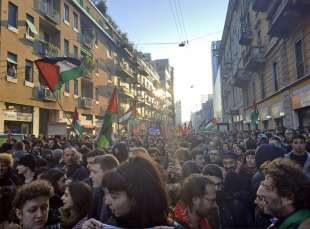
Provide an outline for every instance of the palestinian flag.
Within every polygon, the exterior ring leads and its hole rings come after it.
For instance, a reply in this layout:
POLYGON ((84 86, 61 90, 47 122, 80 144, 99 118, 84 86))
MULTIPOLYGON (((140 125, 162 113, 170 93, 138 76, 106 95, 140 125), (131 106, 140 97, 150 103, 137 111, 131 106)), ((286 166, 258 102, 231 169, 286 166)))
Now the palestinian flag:
POLYGON ((82 127, 80 124, 79 117, 79 112, 78 114, 76 107, 75 110, 73 114, 72 115, 72 124, 74 128, 78 135, 81 135, 82 133, 83 128, 82 127))
POLYGON ((56 91, 60 89, 64 83, 82 76, 87 75, 87 70, 81 65, 81 61, 77 59, 68 57, 54 57, 50 58, 45 58, 37 60, 35 62, 40 74, 46 81, 48 86, 51 91, 56 91))
POLYGON ((253 107, 253 111, 251 113, 250 119, 251 123, 251 127, 254 129, 255 128, 256 130, 257 126, 257 123, 259 115, 258 109, 257 106, 256 100, 254 100, 253 102, 252 109, 253 107))
POLYGON ((96 147, 100 149, 107 149, 110 145, 112 142, 112 137, 113 131, 112 127, 113 119, 113 114, 117 113, 118 111, 118 104, 116 90, 116 86, 113 91, 111 99, 107 110, 104 116, 104 118, 102 126, 99 134, 96 141, 96 147))
POLYGON ((119 118, 118 122, 121 123, 128 121, 130 118, 135 116, 136 114, 136 104, 134 103, 129 109, 126 113, 125 113, 119 118))
POLYGON ((203 131, 213 131, 217 130, 217 125, 218 123, 216 119, 214 118, 210 120, 209 120, 206 125, 202 130, 203 131))

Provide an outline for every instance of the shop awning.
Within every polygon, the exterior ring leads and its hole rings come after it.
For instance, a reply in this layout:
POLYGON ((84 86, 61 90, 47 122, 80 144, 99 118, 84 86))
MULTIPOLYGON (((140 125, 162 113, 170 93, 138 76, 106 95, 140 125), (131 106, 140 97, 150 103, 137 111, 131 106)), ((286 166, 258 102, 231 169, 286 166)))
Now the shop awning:
POLYGON ((27 19, 26 18, 26 22, 30 30, 33 34, 38 35, 38 33, 35 26, 32 22, 27 19))

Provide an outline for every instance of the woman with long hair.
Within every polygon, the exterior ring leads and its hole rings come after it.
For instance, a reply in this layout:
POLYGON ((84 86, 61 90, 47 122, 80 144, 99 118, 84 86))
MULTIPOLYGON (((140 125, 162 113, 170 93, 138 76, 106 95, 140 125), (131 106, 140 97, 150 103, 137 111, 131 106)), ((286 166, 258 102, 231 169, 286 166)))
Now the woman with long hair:
POLYGON ((61 221, 61 228, 66 229, 78 229, 82 227, 82 225, 86 220, 90 209, 91 197, 91 189, 86 183, 80 182, 71 182, 67 187, 63 196, 62 195, 63 206, 60 210, 61 216, 60 215, 61 221))
MULTIPOLYGON (((108 220, 107 224, 123 228, 149 228, 159 226, 174 226, 172 221, 168 217, 168 212, 169 212, 167 195, 159 167, 150 157, 145 156, 133 156, 123 163, 117 168, 104 174, 102 185, 105 193, 105 201, 114 216, 108 220)), ((100 227, 100 222, 90 219, 83 226, 83 228, 96 228, 100 227)))

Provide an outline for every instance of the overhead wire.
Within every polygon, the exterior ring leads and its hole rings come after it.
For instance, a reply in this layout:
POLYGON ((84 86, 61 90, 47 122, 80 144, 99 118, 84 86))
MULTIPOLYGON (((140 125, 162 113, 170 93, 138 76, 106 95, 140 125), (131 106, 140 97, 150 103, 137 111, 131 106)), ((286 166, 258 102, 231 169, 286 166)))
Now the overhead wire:
POLYGON ((177 0, 178 2, 180 12, 182 25, 184 30, 185 37, 186 41, 188 39, 187 32, 184 20, 183 11, 182 2, 181 4, 182 0, 177 0))
POLYGON ((173 18, 176 28, 179 40, 179 42, 182 41, 182 37, 180 29, 177 18, 176 13, 175 13, 173 5, 172 0, 168 0, 170 7, 170 9, 172 13, 173 18))
POLYGON ((176 15, 178 23, 179 24, 182 37, 181 42, 184 42, 186 40, 186 36, 185 32, 184 23, 182 21, 181 13, 180 8, 179 1, 175 0, 172 0, 173 2, 176 15))

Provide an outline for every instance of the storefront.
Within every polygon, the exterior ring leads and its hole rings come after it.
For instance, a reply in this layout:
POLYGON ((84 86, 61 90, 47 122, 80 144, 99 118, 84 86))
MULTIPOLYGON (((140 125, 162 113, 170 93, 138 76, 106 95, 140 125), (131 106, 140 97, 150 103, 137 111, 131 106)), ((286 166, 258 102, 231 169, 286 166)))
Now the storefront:
POLYGON ((270 121, 269 121, 271 117, 269 112, 269 108, 268 107, 264 107, 259 110, 259 118, 261 121, 261 123, 260 128, 264 130, 268 130, 270 127, 270 121))
POLYGON ((271 111, 272 117, 274 121, 274 128, 283 128, 284 126, 284 117, 285 115, 283 107, 283 102, 278 102, 280 103, 273 104, 271 108, 271 111))
POLYGON ((29 106, 25 106, 21 105, 13 104, 6 103, 6 108, 3 112, 4 116, 4 130, 5 132, 10 131, 14 133, 28 134, 32 134, 33 116, 33 108, 29 106))
POLYGON ((291 100, 292 104, 292 108, 294 111, 295 123, 294 123, 296 127, 303 128, 309 128, 310 126, 310 85, 308 85, 293 92, 292 98, 291 100))

